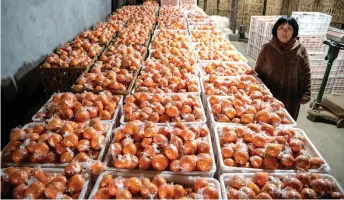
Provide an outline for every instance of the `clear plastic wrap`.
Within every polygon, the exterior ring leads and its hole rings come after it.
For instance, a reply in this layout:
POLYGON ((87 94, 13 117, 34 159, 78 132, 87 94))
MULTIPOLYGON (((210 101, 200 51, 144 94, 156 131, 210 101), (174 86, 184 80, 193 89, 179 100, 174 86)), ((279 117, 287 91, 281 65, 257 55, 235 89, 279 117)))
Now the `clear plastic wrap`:
MULTIPOLYGON (((247 180, 243 180, 244 185, 242 187, 249 188, 257 194, 260 193, 262 199, 266 199, 269 197, 271 197, 279 199, 288 197, 294 199, 296 198, 294 191, 299 192, 295 190, 298 189, 296 184, 290 185, 289 188, 283 188, 283 184, 280 180, 284 178, 290 180, 294 179, 297 174, 295 173, 281 173, 275 172, 267 174, 269 177, 268 182, 270 187, 264 186, 261 191, 255 183, 259 184, 259 181, 252 182, 252 178, 256 175, 253 173, 226 173, 221 175, 219 181, 220 179, 221 188, 223 199, 228 199, 227 192, 228 191, 232 198, 237 198, 241 195, 247 195, 247 190, 237 190, 233 188, 229 189, 233 191, 228 190, 231 185, 231 180, 232 182, 233 177, 240 178, 244 178, 247 180)), ((343 194, 344 190, 339 183, 333 176, 326 174, 314 174, 314 176, 317 176, 317 179, 323 179, 329 181, 333 183, 331 190, 336 190, 343 194)), ((313 195, 309 196, 305 199, 310 199, 315 194, 315 198, 319 198, 315 192, 311 189, 313 195)), ((305 191, 305 197, 307 197, 307 192, 309 195, 308 189, 311 188, 304 187, 305 191)), ((239 181, 235 181, 234 187, 241 187, 238 185, 239 181)), ((303 192, 302 191, 300 197, 300 194, 296 194, 299 198, 301 197, 303 192)), ((258 198, 255 194, 253 198, 258 198)))
MULTIPOLYGON (((177 125, 172 129, 173 126, 167 125, 159 125, 154 128, 154 130, 167 131, 166 133, 172 131, 170 139, 163 137, 149 138, 150 135, 155 133, 147 125, 138 122, 137 126, 144 128, 145 127, 143 134, 148 137, 143 138, 140 144, 144 150, 142 155, 139 159, 137 164, 136 161, 132 169, 130 165, 122 163, 121 161, 125 162, 134 159, 122 154, 127 153, 138 155, 139 149, 134 147, 135 146, 130 147, 130 143, 134 143, 134 139, 137 138, 136 135, 128 136, 121 135, 126 131, 132 130, 139 134, 140 131, 137 131, 133 126, 122 126, 114 130, 115 136, 111 144, 105 159, 106 170, 124 172, 139 172, 143 170, 151 173, 157 173, 160 166, 153 166, 155 170, 148 168, 150 170, 144 170, 151 165, 146 165, 146 160, 150 163, 155 155, 166 155, 168 167, 162 167, 163 171, 160 173, 172 175, 185 175, 194 176, 211 177, 216 173, 216 167, 214 153, 213 151, 211 137, 209 133, 205 136, 201 137, 203 133, 201 128, 208 130, 205 124, 199 123, 200 124, 185 125, 186 129, 179 129, 177 125), (196 168, 203 167, 202 170, 193 171, 196 167, 188 168, 191 166, 183 164, 182 159, 188 160, 193 158, 189 157, 195 155, 195 161, 200 165, 196 168), (188 135, 191 129, 196 129, 201 135, 194 140, 195 135, 188 135), (180 130, 182 134, 181 138, 188 141, 183 143, 180 137, 174 137, 173 133, 177 133, 180 130), (203 164, 197 162, 201 159, 205 160, 203 164), (180 152, 183 152, 187 155, 181 156, 180 152), (213 162, 208 166, 209 159, 213 162), (174 160, 178 157, 181 160, 174 160), (120 140, 119 139, 124 137, 124 139, 120 140), (127 144, 125 145, 119 145, 121 144, 127 144), (210 152, 208 153, 204 153, 202 152, 210 152), (171 171, 172 168, 175 171, 171 171)), ((161 163, 165 162, 162 158, 161 163)), ((190 163, 189 161, 184 163, 190 163)))
MULTIPOLYGON (((77 149, 79 148, 84 150, 76 151, 71 151, 70 148, 65 148, 68 150, 65 152, 70 152, 73 156, 73 160, 81 159, 85 159, 77 156, 81 153, 85 151, 89 148, 93 147, 98 149, 99 153, 95 159, 91 158, 91 150, 89 154, 85 154, 89 159, 102 161, 103 159, 111 139, 111 135, 113 126, 113 122, 105 122, 101 121, 100 124, 107 126, 107 129, 101 140, 96 140, 92 142, 92 140, 87 140, 86 143, 80 143, 82 140, 78 141, 78 146, 73 148, 77 149)), ((40 163, 24 162, 14 163, 12 158, 9 162, 5 158, 9 156, 12 156, 13 152, 12 150, 8 150, 9 144, 3 148, 1 153, 3 165, 8 166, 27 166, 47 168, 57 167, 60 168, 64 167, 68 165, 68 163, 40 163)), ((60 139, 60 143, 64 142, 70 144, 74 138, 68 136, 76 135, 66 132, 62 137, 59 135, 47 130, 46 136, 50 133, 51 137, 47 136, 47 142, 49 146, 44 145, 49 148, 47 155, 43 156, 49 156, 50 147, 52 144, 56 149, 60 147, 56 144, 60 139), (52 137, 54 134, 61 138, 52 137)), ((37 125, 48 126, 45 122, 33 122, 26 125, 19 130, 23 130, 29 128, 33 128, 37 125)), ((29 138, 21 143, 21 148, 25 149, 30 148, 29 144, 31 143, 29 138)), ((87 161, 83 162, 80 162, 84 167, 87 163, 87 161)), ((90 128, 91 126, 86 125, 83 130, 86 130, 86 128, 90 128)), ((43 136, 37 140, 43 140, 43 136)), ((63 127, 56 130, 66 129, 63 127)), ((51 156, 56 159, 54 154, 51 156)), ((37 160, 41 160, 38 157, 37 160)), ((62 152, 64 150, 59 150, 62 152)), ((35 160, 37 159, 31 158, 35 160)), ((39 147, 32 147, 37 148, 39 147)))
MULTIPOLYGON (((279 131, 288 130, 293 130, 296 134, 291 141, 296 139, 302 141, 302 145, 300 150, 311 158, 316 157, 320 158, 324 163, 317 169, 308 169, 307 172, 317 173, 321 172, 326 173, 330 172, 330 167, 304 132, 303 130, 296 128, 277 128, 274 130, 265 128, 262 126, 254 126, 261 129, 258 134, 254 132, 246 132, 243 140, 248 141, 247 143, 251 153, 251 159, 253 156, 255 160, 249 160, 251 167, 227 166, 232 164, 224 159, 230 158, 234 159, 233 153, 235 152, 233 149, 231 155, 226 148, 235 148, 235 142, 242 139, 236 135, 241 132, 235 130, 249 129, 242 126, 216 125, 214 129, 215 140, 218 157, 218 162, 220 173, 237 172, 243 173, 246 172, 268 172, 285 173, 297 171, 293 157, 291 161, 291 167, 284 169, 276 169, 272 170, 268 169, 262 169, 262 159, 255 159, 262 156, 277 157, 281 163, 284 160, 283 155, 289 155, 292 147, 290 147, 287 141, 282 141, 285 136, 279 137, 279 131), (220 136, 225 136, 226 142, 221 148, 220 142, 220 136), (226 133, 226 135, 223 135, 222 128, 226 128, 231 131, 226 133), (267 141, 273 134, 275 142, 271 142, 267 141), (234 134, 233 136, 229 135, 232 130, 234 134), (274 148, 278 145, 282 149, 274 148), (221 149, 226 146, 222 153, 221 154, 221 149), (255 164, 253 161, 260 162, 255 164), (283 145, 287 145, 284 148, 283 145), (226 166, 225 162, 228 162, 226 166), (256 168, 253 168, 254 164, 256 168), (277 154, 279 155, 272 155, 277 154)), ((264 127, 270 127, 269 125, 264 127)))
MULTIPOLYGON (((89 197, 89 199, 93 199, 94 196, 99 189, 100 187, 101 182, 104 176, 111 175, 115 178, 119 178, 121 177, 125 178, 138 177, 151 179, 158 174, 146 173, 133 173, 113 172, 103 172, 98 178, 89 197)), ((194 184, 195 182, 198 178, 197 177, 187 176, 169 175, 167 174, 159 174, 164 178, 165 178, 168 183, 179 184, 183 186, 184 187, 194 188, 194 184)), ((221 192, 220 184, 216 179, 212 178, 201 178, 205 180, 209 183, 209 184, 215 187, 218 192, 219 199, 221 199, 221 192)))

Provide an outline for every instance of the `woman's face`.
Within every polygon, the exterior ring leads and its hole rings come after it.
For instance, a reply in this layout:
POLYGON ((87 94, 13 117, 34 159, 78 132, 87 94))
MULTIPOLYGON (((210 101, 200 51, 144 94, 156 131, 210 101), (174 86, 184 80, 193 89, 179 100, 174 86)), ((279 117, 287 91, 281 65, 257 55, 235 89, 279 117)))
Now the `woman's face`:
POLYGON ((277 32, 277 36, 279 40, 281 43, 285 43, 289 42, 292 37, 293 33, 293 27, 287 23, 283 24, 282 24, 278 27, 277 32))

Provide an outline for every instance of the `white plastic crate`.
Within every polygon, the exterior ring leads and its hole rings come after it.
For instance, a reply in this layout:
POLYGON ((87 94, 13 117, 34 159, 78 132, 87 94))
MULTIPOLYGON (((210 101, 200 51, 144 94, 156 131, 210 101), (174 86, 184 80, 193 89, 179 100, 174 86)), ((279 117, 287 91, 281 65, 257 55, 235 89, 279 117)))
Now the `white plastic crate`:
POLYGON ((268 38, 265 36, 258 36, 257 39, 257 46, 256 47, 260 49, 261 49, 264 44, 268 43, 271 39, 272 38, 268 38))
POLYGON ((264 36, 253 34, 252 33, 250 40, 249 38, 248 44, 253 46, 259 49, 261 49, 264 44, 268 43, 271 39, 272 38, 268 38, 264 36))
POLYGON ((274 20, 272 21, 258 21, 260 22, 259 31, 258 29, 258 34, 265 37, 272 37, 272 30, 274 25, 276 21, 274 20))
POLYGON ((260 16, 251 16, 250 25, 250 33, 252 29, 252 31, 256 31, 258 26, 258 21, 260 16))
POLYGON ((252 34, 252 37, 249 42, 249 44, 251 44, 253 46, 258 47, 258 41, 259 43, 258 39, 259 35, 258 34, 254 34, 253 36, 252 34))
POLYGON ((267 27, 265 31, 265 35, 266 37, 271 39, 273 37, 272 32, 273 27, 275 23, 276 22, 268 22, 267 27))
POLYGON ((254 59, 256 60, 258 57, 260 49, 257 48, 257 47, 250 45, 248 45, 247 53, 248 55, 249 56, 254 59))
POLYGON ((327 31, 328 26, 329 28, 330 23, 298 23, 299 25, 299 35, 325 35, 327 31))
POLYGON ((258 33, 260 35, 264 34, 266 28, 267 22, 265 20, 261 19, 262 20, 258 20, 257 34, 258 33))
POLYGON ((250 44, 248 44, 247 47, 247 55, 251 57, 253 48, 254 47, 250 44))
MULTIPOLYGON (((247 167, 249 168, 244 167, 234 166, 228 166, 224 164, 224 159, 221 152, 220 137, 224 135, 222 130, 225 126, 231 130, 234 130, 238 128, 247 128, 244 126, 240 126, 221 124, 219 123, 215 125, 213 132, 215 137, 214 138, 216 149, 218 153, 218 170, 222 173, 245 173, 249 172, 250 173, 259 172, 290 173, 294 172, 295 168, 289 168, 281 169, 281 168, 273 170, 259 168, 247 167)), ((322 156, 318 150, 305 133, 302 129, 290 127, 287 127, 287 129, 291 129, 295 131, 296 135, 306 138, 303 147, 303 151, 306 151, 310 157, 318 157, 323 160, 325 164, 321 168, 317 169, 308 169, 307 172, 314 173, 318 173, 320 172, 327 173, 331 170, 329 165, 322 156)), ((284 130, 285 128, 280 127, 275 129, 276 132, 273 134, 277 134, 278 130, 284 130)), ((229 142, 225 142, 228 144, 229 142)), ((258 133, 261 134, 261 132, 258 133)), ((250 143, 245 143, 248 144, 250 143)))
POLYGON ((295 18, 298 23, 299 27, 299 35, 326 35, 327 32, 330 25, 331 19, 332 21, 332 16, 323 13, 317 12, 292 12, 292 16, 295 18))
POLYGON ((299 23, 330 23, 332 19, 332 16, 324 13, 318 12, 292 12, 292 17, 294 17, 298 22, 299 23))
POLYGON ((341 60, 340 61, 340 62, 337 72, 336 76, 342 76, 340 77, 344 76, 344 59, 343 59, 341 60))
MULTIPOLYGON (((100 188, 100 184, 102 183, 103 177, 108 176, 106 175, 111 175, 115 178, 120 177, 126 178, 135 177, 144 177, 150 179, 151 181, 153 177, 157 175, 157 173, 149 173, 141 171, 139 172, 128 172, 130 173, 122 172, 118 172, 106 171, 99 175, 89 196, 89 199, 94 199, 94 196, 96 193, 100 188)), ((189 188, 193 188, 198 177, 192 176, 183 176, 173 175, 161 173, 160 175, 165 178, 167 182, 175 184, 179 184, 186 188, 189 187, 189 188)), ((211 185, 215 187, 220 199, 222 199, 221 188, 219 181, 214 178, 210 178, 204 177, 202 178, 211 185)), ((154 196, 152 194, 151 198, 152 200, 154 196)), ((133 199, 139 199, 137 198, 133 197, 135 198, 133 199)))
MULTIPOLYGON (((315 59, 311 57, 310 56, 309 61, 311 70, 311 74, 316 76, 319 75, 319 76, 323 76, 326 70, 328 61, 323 59, 315 59)), ((332 76, 335 76, 337 73, 339 67, 341 63, 341 60, 335 60, 331 68, 330 74, 328 75, 332 76)))
MULTIPOLYGON (((224 173, 219 178, 221 185, 222 196, 224 200, 228 200, 227 191, 227 189, 230 185, 231 178, 235 175, 239 175, 239 174, 239 173, 224 173)), ((334 183, 336 188, 339 192, 343 193, 344 191, 339 182, 332 176, 328 174, 323 173, 319 173, 320 177, 323 179, 329 180, 330 181, 334 183)), ((272 172, 274 173, 269 173, 269 180, 277 180, 277 179, 273 177, 278 177, 280 178, 282 176, 291 178, 296 176, 296 174, 295 172, 289 173, 284 173, 272 172)), ((241 175, 250 180, 252 180, 252 178, 254 175, 254 173, 240 173, 240 174, 241 175)), ((281 190, 275 190, 276 192, 278 191, 279 192, 281 190)))
MULTIPOLYGON (((278 19, 278 18, 282 16, 273 15, 275 16, 251 16, 250 27, 250 31, 255 32, 261 34, 263 30, 265 33, 266 25, 266 24, 270 22, 270 23, 274 24, 278 19)), ((272 28, 271 29, 272 31, 272 28)))
MULTIPOLYGON (((311 90, 312 96, 316 95, 319 92, 323 78, 323 76, 312 76, 311 79, 311 90)), ((324 93, 327 94, 331 92, 334 85, 335 77, 329 77, 325 89, 324 93)))
POLYGON ((253 44, 256 39, 256 37, 259 35, 255 32, 251 31, 250 30, 248 40, 248 44, 254 45, 253 44))
POLYGON ((340 77, 336 77, 332 88, 332 92, 335 93, 344 93, 344 76, 340 77))
POLYGON ((325 44, 323 44, 323 41, 326 40, 326 37, 322 35, 318 36, 300 36, 299 40, 302 45, 306 48, 308 52, 324 52, 325 48, 325 44))
POLYGON ((326 55, 324 52, 308 52, 308 54, 309 58, 318 59, 325 59, 326 55))
POLYGON ((264 37, 271 36, 272 38, 272 29, 274 25, 280 16, 270 16, 267 18, 261 18, 258 22, 257 32, 259 35, 266 36, 264 37))

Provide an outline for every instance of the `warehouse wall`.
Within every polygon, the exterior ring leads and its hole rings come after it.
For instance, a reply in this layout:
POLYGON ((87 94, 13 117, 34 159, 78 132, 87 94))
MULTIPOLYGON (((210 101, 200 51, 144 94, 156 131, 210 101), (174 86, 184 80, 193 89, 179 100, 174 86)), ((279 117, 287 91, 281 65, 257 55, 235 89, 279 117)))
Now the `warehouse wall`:
POLYGON ((1 90, 1 125, 2 139, 2 146, 7 143, 9 131, 16 126, 29 122, 34 113, 43 105, 49 96, 45 95, 38 67, 53 50, 58 46, 70 40, 80 32, 105 19, 111 12, 114 0, 13 0, 1 0, 1 7, 1 77, 2 81, 1 90))
MULTIPOLYGON (((105 19, 105 17, 111 13, 111 0, 15 0, 1 0, 1 26, 2 30, 1 35, 2 44, 1 61, 1 76, 3 88, 10 86, 11 90, 19 90, 21 80, 28 72, 33 70, 37 65, 43 61, 50 52, 59 45, 71 39, 83 30, 90 27, 97 22, 105 19)), ((14 92, 6 91, 5 95, 9 98, 13 98, 14 92)))

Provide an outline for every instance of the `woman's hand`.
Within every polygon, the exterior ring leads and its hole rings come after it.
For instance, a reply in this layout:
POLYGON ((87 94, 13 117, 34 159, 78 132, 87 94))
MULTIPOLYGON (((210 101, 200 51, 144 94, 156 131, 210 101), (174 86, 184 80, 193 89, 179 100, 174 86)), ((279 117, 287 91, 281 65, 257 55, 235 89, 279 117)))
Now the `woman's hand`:
POLYGON ((305 104, 309 102, 310 100, 311 99, 307 96, 303 96, 299 101, 300 104, 305 104))

